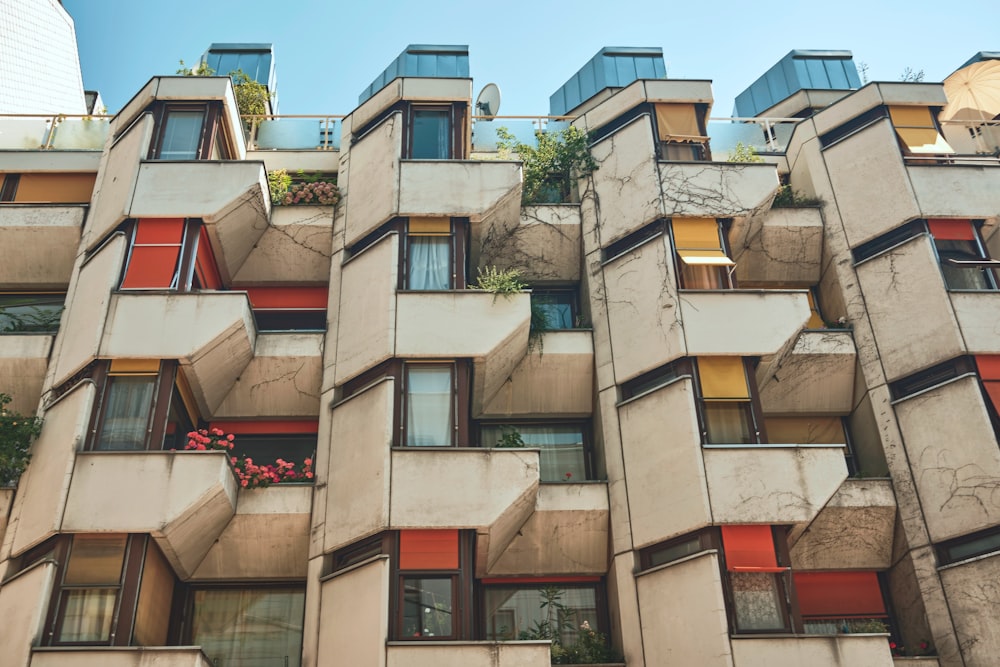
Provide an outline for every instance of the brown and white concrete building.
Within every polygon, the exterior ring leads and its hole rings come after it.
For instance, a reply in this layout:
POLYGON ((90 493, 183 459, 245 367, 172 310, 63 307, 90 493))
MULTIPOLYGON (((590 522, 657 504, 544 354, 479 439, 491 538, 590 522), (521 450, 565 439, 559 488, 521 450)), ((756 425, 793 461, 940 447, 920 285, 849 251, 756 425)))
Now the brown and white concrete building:
POLYGON ((942 83, 860 83, 848 52, 794 51, 738 100, 739 120, 711 121, 711 82, 665 79, 660 49, 605 48, 553 96, 548 116, 532 121, 478 116, 466 46, 415 46, 404 50, 345 117, 241 118, 230 78, 156 76, 111 118, 54 116, 41 130, 18 116, 0 116, 0 391, 15 396, 14 409, 45 418, 30 464, 15 486, 0 490, 0 644, 4 666, 58 667, 545 667, 554 657, 603 659, 632 667, 991 666, 1000 654, 1000 292, 998 288, 1000 173, 996 122, 943 119, 947 98, 942 83), (524 170, 518 155, 496 150, 496 127, 533 142, 532 122, 551 133, 572 125, 586 132, 597 170, 543 190, 543 202, 523 203, 524 170), (314 475, 262 488, 243 488, 229 457, 310 465, 314 475), (343 197, 336 205, 299 205, 273 196, 281 169, 300 181, 336 182, 343 197), (517 269, 526 288, 502 295, 474 288, 479 269, 517 269), (187 433, 199 427, 234 434, 232 451, 186 450, 187 433), (602 654, 587 628, 607 636, 611 652, 602 654))

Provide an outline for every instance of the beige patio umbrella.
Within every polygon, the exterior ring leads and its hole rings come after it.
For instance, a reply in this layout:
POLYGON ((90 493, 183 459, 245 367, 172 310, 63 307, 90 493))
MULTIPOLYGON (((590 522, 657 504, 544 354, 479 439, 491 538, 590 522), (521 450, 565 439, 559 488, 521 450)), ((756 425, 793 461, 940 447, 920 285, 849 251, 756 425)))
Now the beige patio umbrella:
POLYGON ((946 120, 952 119, 961 120, 991 120, 1000 114, 1000 60, 987 60, 974 63, 955 72, 944 80, 944 89, 948 99, 948 103, 939 115, 939 119, 946 120))

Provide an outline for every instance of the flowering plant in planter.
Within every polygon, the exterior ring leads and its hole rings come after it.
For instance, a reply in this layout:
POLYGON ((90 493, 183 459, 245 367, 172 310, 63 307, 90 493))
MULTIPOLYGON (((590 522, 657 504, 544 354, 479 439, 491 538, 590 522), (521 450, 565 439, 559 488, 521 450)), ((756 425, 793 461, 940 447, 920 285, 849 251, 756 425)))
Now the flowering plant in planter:
POLYGON ((291 184, 281 203, 282 205, 311 204, 336 206, 340 199, 340 192, 335 182, 325 181, 310 182, 291 184))
MULTIPOLYGON (((310 482, 314 476, 312 468, 313 462, 311 458, 304 459, 301 469, 296 471, 296 464, 279 458, 272 464, 257 465, 251 457, 231 455, 230 462, 243 488, 262 488, 282 482, 310 482)), ((231 451, 235 445, 235 435, 225 433, 220 429, 200 429, 188 433, 188 442, 184 449, 201 451, 212 450, 231 451)))

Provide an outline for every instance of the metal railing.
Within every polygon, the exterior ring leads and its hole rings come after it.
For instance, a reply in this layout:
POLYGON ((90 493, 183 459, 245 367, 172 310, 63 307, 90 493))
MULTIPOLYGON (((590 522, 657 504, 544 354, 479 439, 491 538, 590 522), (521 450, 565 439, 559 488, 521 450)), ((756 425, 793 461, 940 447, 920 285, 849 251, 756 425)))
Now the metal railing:
MULTIPOLYGON (((939 121, 945 139, 955 151, 955 156, 948 155, 947 159, 956 164, 997 164, 1000 159, 1000 120, 968 120, 950 119, 939 121)), ((924 156, 907 156, 907 161, 940 161, 941 155, 932 155, 924 156)))
POLYGON ((513 136, 517 142, 537 147, 537 139, 536 132, 560 131, 569 127, 575 116, 512 116, 472 116, 472 152, 497 152, 497 142, 499 138, 496 129, 503 128, 513 136))
POLYGON ((342 120, 345 115, 245 115, 241 117, 246 124, 247 132, 247 150, 318 150, 322 151, 339 150, 342 120))
POLYGON ((105 115, 41 114, 1 114, 0 119, 0 150, 79 150, 98 151, 103 150, 112 116, 105 115))

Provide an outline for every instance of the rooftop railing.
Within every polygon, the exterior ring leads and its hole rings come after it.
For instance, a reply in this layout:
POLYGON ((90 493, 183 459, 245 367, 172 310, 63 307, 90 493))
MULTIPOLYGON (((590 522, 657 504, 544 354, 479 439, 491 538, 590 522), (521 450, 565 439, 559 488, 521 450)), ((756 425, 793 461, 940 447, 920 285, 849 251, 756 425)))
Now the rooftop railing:
MULTIPOLYGON (((1000 162, 1000 119, 988 120, 967 120, 952 119, 939 121, 945 138, 948 143, 956 152, 956 160, 965 163, 976 163, 995 164, 1000 162)), ((927 159, 937 159, 937 156, 927 156, 927 159)), ((918 156, 908 156, 908 160, 912 157, 917 160, 918 156)))
POLYGON ((247 150, 293 150, 297 151, 310 150, 340 150, 341 121, 344 115, 245 115, 241 116, 248 127, 247 150))
POLYGON ((77 150, 102 151, 108 135, 111 116, 106 115, 28 114, 0 114, 0 150, 77 150))

